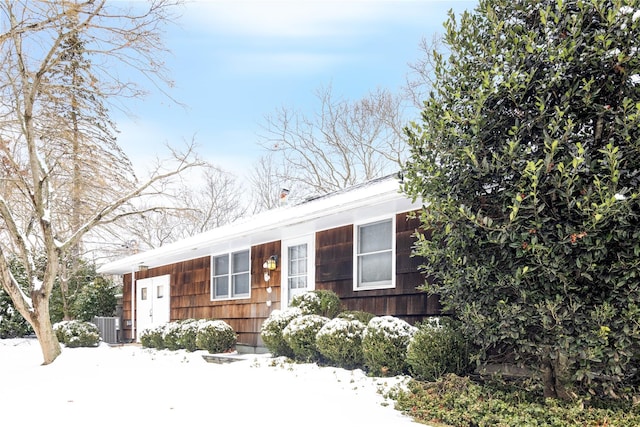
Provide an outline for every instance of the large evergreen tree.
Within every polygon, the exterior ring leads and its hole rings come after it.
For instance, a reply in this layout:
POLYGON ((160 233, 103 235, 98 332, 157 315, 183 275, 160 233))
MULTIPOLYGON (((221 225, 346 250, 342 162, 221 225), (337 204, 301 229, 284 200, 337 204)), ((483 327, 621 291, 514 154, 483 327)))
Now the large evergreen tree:
POLYGON ((437 279, 428 290, 440 295, 445 307, 461 318, 479 350, 479 362, 500 361, 519 363, 539 372, 546 396, 565 398, 584 391, 616 396, 639 384, 640 340, 640 112, 640 3, 636 0, 540 1, 518 0, 481 0, 476 10, 447 20, 444 42, 449 50, 446 55, 435 53, 435 85, 424 106, 421 124, 413 124, 408 131, 412 153, 407 167, 405 192, 429 202, 421 218, 432 232, 431 239, 420 239, 415 252, 426 257, 424 271, 437 279))

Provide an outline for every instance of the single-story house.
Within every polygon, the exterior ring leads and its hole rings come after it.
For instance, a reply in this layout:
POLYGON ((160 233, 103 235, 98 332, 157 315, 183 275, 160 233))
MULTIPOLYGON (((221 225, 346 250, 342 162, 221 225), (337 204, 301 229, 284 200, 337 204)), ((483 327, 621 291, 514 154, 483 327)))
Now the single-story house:
POLYGON ((231 325, 238 335, 238 343, 251 349, 262 348, 260 330, 262 323, 274 310, 287 308, 293 296, 314 289, 332 290, 338 294, 345 309, 366 311, 378 315, 393 315, 412 323, 440 312, 439 301, 416 288, 425 282, 418 270, 421 260, 411 256, 412 246, 421 222, 409 214, 422 208, 421 202, 413 202, 400 192, 400 185, 396 176, 389 176, 297 204, 282 206, 159 248, 135 254, 99 267, 99 273, 123 275, 123 316, 121 336, 128 340, 138 339, 142 330, 171 321, 190 318, 211 318, 224 320, 231 325))

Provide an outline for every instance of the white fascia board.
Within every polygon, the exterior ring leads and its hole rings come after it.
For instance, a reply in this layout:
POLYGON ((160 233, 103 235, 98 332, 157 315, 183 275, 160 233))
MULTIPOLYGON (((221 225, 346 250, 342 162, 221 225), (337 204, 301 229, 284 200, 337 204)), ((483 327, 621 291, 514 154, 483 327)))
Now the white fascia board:
POLYGON ((155 267, 210 255, 218 247, 226 244, 231 245, 241 241, 253 245, 280 239, 295 237, 296 227, 313 232, 354 222, 352 215, 367 216, 370 207, 372 216, 376 216, 418 209, 422 206, 418 201, 414 203, 399 191, 399 185, 396 179, 388 179, 345 190, 297 205, 282 207, 270 210, 165 246, 137 254, 106 264, 98 269, 98 273, 115 274, 129 273, 140 265, 155 267))

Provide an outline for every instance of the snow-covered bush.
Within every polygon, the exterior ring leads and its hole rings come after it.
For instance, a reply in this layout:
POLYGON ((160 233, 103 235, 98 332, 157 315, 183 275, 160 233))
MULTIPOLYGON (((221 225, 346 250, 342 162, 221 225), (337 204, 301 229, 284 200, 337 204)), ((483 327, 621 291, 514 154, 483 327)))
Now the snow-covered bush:
POLYGON ((185 319, 167 323, 153 328, 146 329, 140 333, 140 341, 143 347, 162 349, 174 350, 184 349, 188 351, 202 350, 206 350, 212 353, 218 353, 226 351, 234 347, 237 339, 237 337, 231 326, 222 320, 200 319, 185 319))
POLYGON ((349 320, 357 320, 361 322, 366 326, 372 318, 377 317, 373 314, 368 312, 362 311, 355 311, 350 310, 344 311, 339 313, 337 317, 349 320))
POLYGON ((447 373, 459 375, 465 374, 469 366, 469 349, 467 341, 451 319, 445 318, 440 321, 436 319, 430 319, 418 325, 418 329, 410 341, 407 351, 407 359, 410 374, 417 379, 427 381, 434 381, 447 373))
POLYGON ((289 357, 293 357, 293 352, 283 337, 283 331, 292 319, 302 316, 302 310, 297 307, 290 307, 285 310, 274 310, 267 319, 266 318, 261 327, 261 337, 263 342, 266 347, 274 357, 282 356, 289 357))
POLYGON ((316 345, 318 350, 323 357, 334 366, 350 369, 363 366, 364 361, 362 347, 362 338, 366 325, 358 320, 351 320, 339 317, 330 320, 319 330, 316 336, 316 345))
POLYGON ((58 341, 68 347, 90 347, 97 346, 100 341, 99 331, 96 325, 92 323, 76 320, 72 320, 68 321, 62 321, 54 324, 53 327, 55 333, 58 341))
POLYGON ((299 307, 302 311, 303 314, 314 314, 329 318, 333 318, 337 316, 340 311, 340 301, 338 296, 335 292, 328 290, 313 290, 293 297, 291 303, 291 307, 299 307))
POLYGON ((165 324, 162 329, 163 339, 163 343, 165 348, 173 351, 178 350, 182 348, 180 341, 183 334, 181 321, 176 321, 165 324))
POLYGON ((316 345, 316 336, 319 331, 330 319, 326 317, 313 314, 298 316, 291 320, 282 332, 282 336, 293 352, 295 359, 303 361, 319 361, 321 356, 316 345))
POLYGON ((176 322, 181 325, 180 332, 178 339, 178 343, 179 347, 186 350, 190 352, 197 350, 197 345, 196 340, 198 331, 201 324, 205 322, 205 320, 186 319, 176 322))
POLYGON ((143 347, 161 349, 165 348, 164 341, 164 334, 165 326, 161 325, 154 328, 143 329, 140 334, 140 342, 143 347))
POLYGON ((390 376, 405 373, 408 367, 406 360, 406 356, 407 348, 411 338, 417 330, 417 328, 402 320, 391 316, 382 316, 371 319, 366 328, 363 335, 363 354, 366 368, 374 375, 390 376))
POLYGON ((235 346, 237 339, 237 335, 231 326, 222 320, 207 320, 199 323, 196 339, 196 345, 198 349, 206 350, 210 353, 221 353, 230 350, 235 346))

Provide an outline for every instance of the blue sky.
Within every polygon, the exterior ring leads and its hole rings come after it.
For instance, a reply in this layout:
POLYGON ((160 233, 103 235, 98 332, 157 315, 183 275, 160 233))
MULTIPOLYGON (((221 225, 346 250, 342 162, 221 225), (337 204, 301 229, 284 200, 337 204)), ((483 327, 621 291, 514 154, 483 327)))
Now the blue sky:
POLYGON ((419 43, 422 37, 429 39, 436 33, 442 33, 448 9, 458 12, 475 7, 477 1, 399 0, 280 0, 200 0, 186 3, 180 20, 167 30, 165 41, 172 53, 165 59, 176 86, 168 92, 186 107, 177 105, 159 93, 129 105, 136 117, 116 119, 121 141, 137 167, 151 154, 162 153, 162 143, 177 145, 195 136, 201 154, 208 160, 238 174, 247 169, 263 152, 258 143, 264 116, 283 106, 309 113, 318 111, 315 91, 331 84, 335 96, 356 100, 379 87, 399 92, 409 70, 408 64, 421 58, 419 43))

